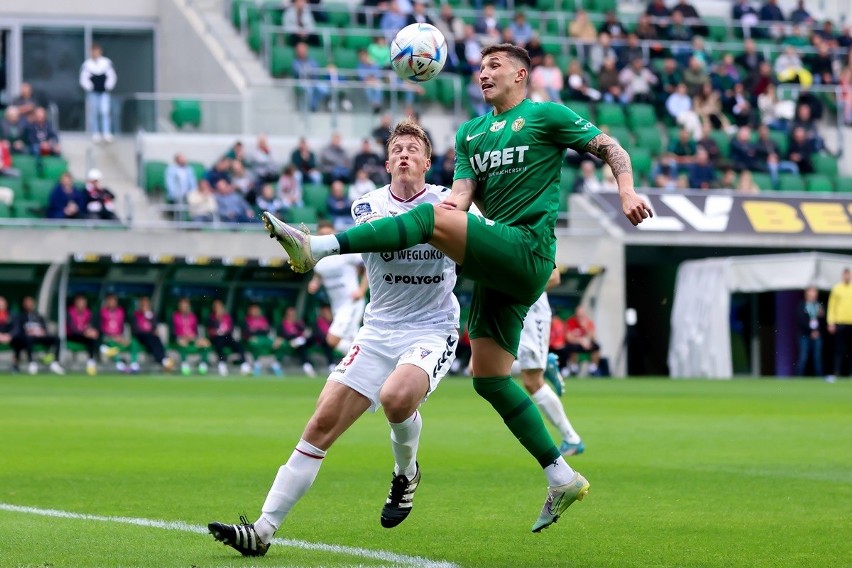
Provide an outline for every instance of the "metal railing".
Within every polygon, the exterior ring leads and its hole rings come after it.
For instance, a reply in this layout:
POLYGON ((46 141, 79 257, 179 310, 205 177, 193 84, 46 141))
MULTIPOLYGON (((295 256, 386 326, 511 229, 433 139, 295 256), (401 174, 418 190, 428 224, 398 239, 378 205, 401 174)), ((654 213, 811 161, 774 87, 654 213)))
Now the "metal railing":
POLYGON ((117 96, 117 106, 122 109, 121 123, 128 132, 163 132, 178 131, 189 126, 194 132, 214 134, 246 133, 249 122, 249 110, 247 99, 241 95, 195 94, 149 93, 135 93, 125 96, 117 96), (197 105, 198 121, 191 115, 195 112, 186 109, 197 105))

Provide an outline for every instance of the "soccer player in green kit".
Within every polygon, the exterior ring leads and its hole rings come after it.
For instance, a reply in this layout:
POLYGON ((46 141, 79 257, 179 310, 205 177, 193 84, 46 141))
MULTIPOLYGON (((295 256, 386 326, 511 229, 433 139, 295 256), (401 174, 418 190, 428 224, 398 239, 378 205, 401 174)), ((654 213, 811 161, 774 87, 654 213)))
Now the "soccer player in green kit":
MULTIPOLYGON (((551 102, 535 103, 525 98, 531 63, 526 50, 510 44, 500 44, 484 48, 480 72, 481 86, 485 101, 494 107, 493 112, 462 124, 456 135, 456 168, 449 198, 437 205, 421 204, 405 214, 373 221, 334 235, 314 236, 285 224, 267 212, 262 215, 271 237, 278 240, 290 257, 290 266, 297 272, 308 272, 320 258, 334 254, 398 251, 425 242, 444 252, 461 266, 461 275, 475 281, 469 324, 474 390, 500 414, 508 428, 543 468, 549 484, 547 500, 531 531, 537 532, 555 522, 572 503, 583 498, 590 488, 587 480, 568 465, 553 442, 532 400, 511 378, 511 366, 516 357, 524 318, 529 308, 541 295, 554 267, 560 173, 566 148, 592 153, 610 165, 617 181, 624 214, 635 225, 652 215, 648 206, 634 191, 629 155, 615 141, 565 106, 551 102), (484 218, 466 212, 475 200, 484 218)), ((407 157, 399 156, 404 169, 407 157)))

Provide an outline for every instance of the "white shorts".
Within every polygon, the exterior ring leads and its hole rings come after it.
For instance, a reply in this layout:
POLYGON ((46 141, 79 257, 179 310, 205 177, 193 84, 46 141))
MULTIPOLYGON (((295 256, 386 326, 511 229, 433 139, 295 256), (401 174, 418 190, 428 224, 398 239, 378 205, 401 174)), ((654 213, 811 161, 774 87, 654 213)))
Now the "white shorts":
POLYGON ((341 339, 351 342, 357 334, 361 324, 366 304, 366 300, 362 299, 356 301, 352 301, 345 304, 333 314, 333 320, 329 328, 328 333, 341 339))
POLYGON ((458 341, 458 334, 456 330, 438 331, 416 331, 380 330, 373 327, 364 326, 359 331, 347 354, 327 378, 345 385, 368 398, 371 402, 370 411, 375 412, 380 405, 379 398, 380 392, 387 378, 397 366, 404 364, 412 364, 424 370, 429 378, 429 388, 427 396, 437 388, 439 382, 449 370, 455 358, 455 351, 458 341))
POLYGON ((545 369, 549 350, 551 314, 547 313, 534 313, 530 311, 525 318, 518 349, 518 360, 521 370, 545 369))

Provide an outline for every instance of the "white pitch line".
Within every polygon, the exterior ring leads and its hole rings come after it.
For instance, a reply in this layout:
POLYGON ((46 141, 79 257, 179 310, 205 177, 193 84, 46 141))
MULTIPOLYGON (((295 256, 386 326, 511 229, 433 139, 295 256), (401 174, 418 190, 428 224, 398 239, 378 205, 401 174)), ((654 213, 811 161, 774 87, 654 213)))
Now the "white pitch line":
MULTIPOLYGON (((445 561, 436 561, 416 556, 410 556, 387 551, 369 549, 358 547, 312 542, 290 539, 275 538, 272 542, 277 545, 305 550, 317 551, 354 556, 393 563, 398 565, 422 568, 460 568, 455 564, 445 561)), ((0 503, 0 510, 51 517, 104 522, 109 522, 201 534, 208 534, 207 527, 193 525, 180 521, 166 521, 140 518, 91 515, 51 509, 45 509, 0 503)))

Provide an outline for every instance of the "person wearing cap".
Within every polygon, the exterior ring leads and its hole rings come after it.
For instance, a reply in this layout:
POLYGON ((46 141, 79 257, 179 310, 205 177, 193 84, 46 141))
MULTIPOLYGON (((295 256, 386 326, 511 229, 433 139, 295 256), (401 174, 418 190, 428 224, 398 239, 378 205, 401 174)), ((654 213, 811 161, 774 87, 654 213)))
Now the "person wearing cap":
POLYGON ((93 168, 88 171, 86 186, 86 215, 89 219, 112 220, 119 220, 114 210, 114 203, 115 195, 108 189, 104 188, 101 184, 103 177, 99 169, 93 168))

